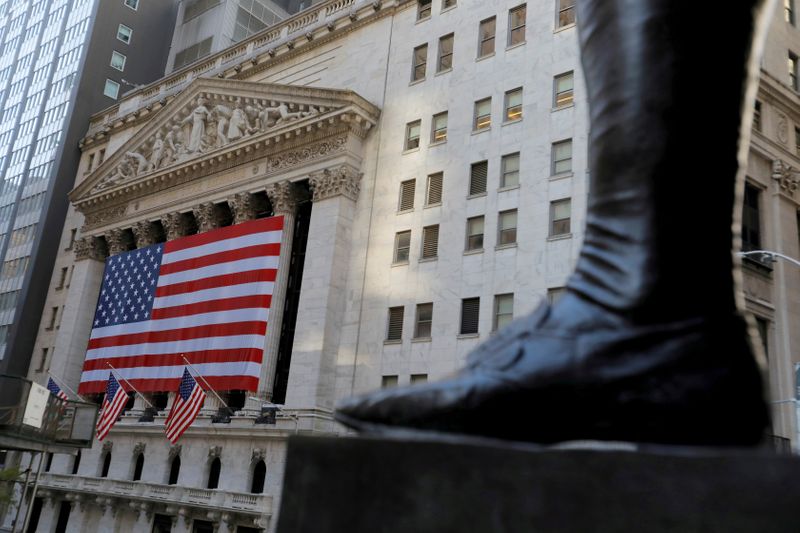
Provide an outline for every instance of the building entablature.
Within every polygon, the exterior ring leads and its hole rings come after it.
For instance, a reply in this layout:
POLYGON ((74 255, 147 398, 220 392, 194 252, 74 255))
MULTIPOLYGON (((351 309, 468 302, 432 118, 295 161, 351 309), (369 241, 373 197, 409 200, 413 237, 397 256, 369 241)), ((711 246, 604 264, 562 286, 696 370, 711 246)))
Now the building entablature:
POLYGON ((309 180, 315 188, 314 176, 318 176, 316 186, 320 190, 343 175, 356 176, 361 166, 363 140, 376 124, 380 113, 379 109, 351 91, 311 88, 226 80, 198 79, 121 147, 69 194, 75 208, 86 216, 83 237, 104 234, 124 220, 145 244, 149 241, 146 224, 153 219, 166 219, 169 213, 192 211, 200 215, 216 202, 228 201, 237 223, 248 218, 244 213, 253 209, 253 203, 248 194, 266 192, 274 209, 290 194, 275 187, 276 183, 309 180))

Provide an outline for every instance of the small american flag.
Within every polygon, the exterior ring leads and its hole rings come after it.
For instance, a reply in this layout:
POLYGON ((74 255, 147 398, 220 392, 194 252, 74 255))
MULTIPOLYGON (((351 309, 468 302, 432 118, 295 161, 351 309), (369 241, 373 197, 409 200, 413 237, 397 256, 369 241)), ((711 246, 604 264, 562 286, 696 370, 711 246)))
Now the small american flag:
POLYGON ((196 380, 192 377, 187 368, 184 368, 184 372, 180 384, 179 390, 165 424, 165 432, 168 439, 174 445, 184 432, 192 423, 195 419, 204 402, 206 395, 203 389, 197 384, 196 380))
POLYGON ((66 401, 68 400, 68 397, 54 381, 51 377, 48 380, 47 387, 49 391, 60 399, 66 401))
POLYGON ((109 363, 140 392, 174 391, 179 385, 184 367, 182 355, 186 355, 213 388, 220 390, 257 390, 261 368, 271 298, 280 252, 280 243, 284 220, 281 216, 255 220, 115 255, 107 260, 79 389, 80 394, 102 392, 109 363))
POLYGON ((109 373, 107 384, 106 394, 98 420, 97 425, 97 437, 100 442, 105 438, 113 426, 127 402, 128 398, 127 393, 116 379, 110 371, 109 373))

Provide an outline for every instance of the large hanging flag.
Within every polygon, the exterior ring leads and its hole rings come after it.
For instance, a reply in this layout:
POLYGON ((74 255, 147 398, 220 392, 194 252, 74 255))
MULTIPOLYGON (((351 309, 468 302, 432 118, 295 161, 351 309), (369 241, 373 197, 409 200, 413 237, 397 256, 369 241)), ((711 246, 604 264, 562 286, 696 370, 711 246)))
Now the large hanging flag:
POLYGON ((107 382, 106 395, 102 405, 97 424, 97 428, 96 432, 98 440, 101 441, 105 438, 115 423, 128 400, 127 392, 123 388, 110 371, 107 382))
POLYGON ((197 415, 203 404, 206 396, 205 392, 191 375, 188 368, 184 368, 184 372, 180 384, 178 392, 165 424, 165 432, 168 439, 174 445, 184 432, 192 423, 196 419, 197 415))
POLYGON ((47 388, 52 394, 56 396, 60 399, 66 401, 68 400, 68 397, 54 381, 52 378, 48 378, 47 388))
POLYGON ((184 368, 182 354, 186 355, 211 386, 218 390, 257 390, 273 287, 279 259, 283 217, 272 217, 252 221, 115 255, 107 260, 79 389, 80 394, 102 392, 109 361, 120 375, 142 392, 173 391, 178 388, 184 368))

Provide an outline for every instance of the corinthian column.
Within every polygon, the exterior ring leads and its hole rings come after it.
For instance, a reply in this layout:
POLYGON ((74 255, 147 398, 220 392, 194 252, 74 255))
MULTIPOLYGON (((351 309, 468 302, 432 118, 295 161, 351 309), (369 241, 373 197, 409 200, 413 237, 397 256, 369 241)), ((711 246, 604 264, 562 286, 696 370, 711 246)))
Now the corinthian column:
POLYGON ((149 246, 156 243, 156 233, 152 223, 148 221, 140 221, 135 224, 132 229, 134 234, 137 248, 141 248, 149 246))
POLYGON ((184 236, 188 234, 188 224, 186 219, 181 212, 173 212, 168 214, 162 219, 162 223, 165 229, 167 240, 171 241, 184 236))
POLYGON ((203 233, 219 227, 219 218, 214 204, 210 202, 205 202, 193 208, 194 215, 197 223, 198 233, 203 233))
POLYGON ((119 228, 115 228, 110 230, 105 236, 109 251, 109 255, 115 255, 125 251, 125 242, 123 230, 119 228))

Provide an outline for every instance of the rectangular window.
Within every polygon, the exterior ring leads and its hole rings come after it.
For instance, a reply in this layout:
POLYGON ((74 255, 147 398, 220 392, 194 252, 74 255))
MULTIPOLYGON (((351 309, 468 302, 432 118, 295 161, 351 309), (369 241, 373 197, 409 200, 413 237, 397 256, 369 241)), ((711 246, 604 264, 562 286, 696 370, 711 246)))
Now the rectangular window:
POLYGON ((412 180, 403 181, 400 185, 400 194, 398 211, 403 211, 412 210, 414 206, 415 188, 416 180, 412 179, 412 180))
POLYGON ((505 93, 505 121, 511 121, 520 120, 523 115, 522 101, 523 95, 523 91, 521 87, 516 89, 512 90, 505 93))
POLYGON ((396 232, 393 263, 398 264, 407 263, 409 260, 410 247, 411 231, 396 232))
POLYGON ((555 108, 565 107, 573 104, 574 78, 573 71, 556 76, 554 79, 554 99, 553 104, 555 108))
POLYGON ((110 79, 106 79, 104 89, 104 95, 105 95, 113 99, 117 99, 119 92, 120 84, 110 79))
POLYGON ((760 227, 760 211, 759 207, 760 199, 760 190, 746 182, 745 187, 742 223, 742 251, 761 250, 760 227))
POLYGON ((466 251, 483 250, 484 231, 484 216, 478 216, 476 217, 468 218, 466 226, 466 244, 465 249, 466 251))
POLYGON ((424 338, 430 338, 432 331, 432 315, 433 303, 426 303, 424 304, 418 304, 416 309, 415 332, 413 337, 417 339, 424 338))
POLYGON ((98 153, 98 165, 102 164, 104 162, 105 154, 105 149, 100 149, 98 153))
POLYGON ((479 43, 478 58, 485 57, 494 54, 495 50, 496 18, 495 16, 480 22, 479 29, 479 43))
POLYGON ((425 79, 426 75, 428 45, 424 44, 414 48, 412 62, 413 62, 412 69, 412 82, 413 82, 425 79))
POLYGON ((508 324, 513 320, 513 294, 495 295, 494 310, 493 331, 496 331, 508 324))
POLYGON ((183 21, 184 23, 196 17, 219 4, 221 0, 193 0, 186 5, 184 12, 183 21))
POLYGON ((132 29, 122 24, 119 24, 117 34, 117 39, 127 44, 129 44, 131 40, 132 34, 132 29))
POLYGON ((404 314, 404 308, 403 306, 389 308, 388 312, 387 341, 397 341, 402 339, 403 322, 404 314))
POLYGON ((417 120, 407 124, 406 129, 405 150, 410 150, 418 148, 420 143, 420 137, 421 121, 417 120))
POLYGON ((429 18, 431 16, 431 12, 432 0, 418 0, 418 6, 417 19, 418 21, 429 18))
POLYGON ((468 298, 462 300, 460 330, 460 334, 464 335, 471 334, 477 334, 479 331, 479 320, 480 298, 468 298))
POLYGON ((173 62, 173 69, 176 70, 181 67, 194 62, 200 58, 210 54, 213 37, 210 37, 202 41, 194 44, 176 53, 173 62))
POLYGON ((441 204, 442 200, 443 178, 443 173, 439 172, 428 176, 426 195, 426 206, 429 206, 441 204))
POLYGON ((790 87, 796 91, 800 90, 800 86, 798 86, 798 56, 789 51, 788 56, 787 66, 789 75, 789 81, 790 87))
POLYGON ((472 196, 486 193, 487 187, 488 161, 481 161, 471 165, 469 189, 469 196, 472 196))
POLYGON ((63 267, 61 270, 59 279, 59 283, 56 288, 58 290, 63 289, 65 286, 68 273, 69 269, 68 267, 63 267))
POLYGON ((753 126, 752 126, 755 131, 761 132, 761 101, 756 100, 754 105, 753 126))
POLYGON ((398 375, 386 375, 382 377, 382 381, 381 388, 387 388, 396 387, 398 384, 398 375))
POLYGON ((502 170, 500 182, 500 188, 506 188, 515 187, 519 185, 520 157, 520 153, 514 153, 503 156, 501 162, 502 170))
POLYGON ((569 234, 571 230, 571 199, 562 199, 550 203, 550 237, 569 234))
POLYGON ((549 288, 547 291, 547 299, 549 304, 552 305, 556 304, 566 292, 566 287, 556 287, 554 288, 549 288))
POLYGON ((439 225, 431 225, 423 228, 422 249, 421 259, 432 259, 437 257, 438 253, 439 225))
POLYGON ((554 175, 571 172, 572 170, 572 139, 553 143, 552 148, 552 166, 551 171, 553 176, 554 175))
POLYGON ((442 72, 451 69, 453 65, 454 34, 450 34, 440 38, 439 44, 437 72, 442 72))
POLYGON ((800 127, 796 127, 794 128, 795 136, 795 142, 796 154, 800 156, 800 127))
POLYGON ((120 71, 123 71, 125 66, 126 60, 126 56, 116 51, 113 51, 111 59, 110 66, 120 71))
POLYGON ((139 0, 125 0, 124 2, 126 6, 134 10, 137 10, 138 6, 139 0))
POLYGON ((765 357, 769 358, 769 323, 767 320, 760 317, 755 317, 755 319, 759 336, 764 352, 765 357))
POLYGON ((431 143, 436 143, 445 142, 447 139, 448 115, 447 111, 433 116, 432 121, 432 126, 431 143))
POLYGON ((517 237, 517 209, 501 212, 498 217, 498 246, 509 245, 516 243, 517 237))
MULTIPOLYGON (((410 382, 412 385, 417 384, 422 384, 427 383, 428 379, 428 378, 427 374, 412 374, 410 377, 410 382)), ((452 3, 455 4, 455 2, 452 3)))
POLYGON ((77 228, 74 228, 70 230, 70 236, 69 240, 68 245, 65 249, 66 250, 70 250, 73 248, 76 238, 77 232, 77 228))
POLYGON ((48 326, 47 325, 46 330, 53 330, 55 327, 58 314, 58 307, 56 306, 51 308, 51 314, 48 326))
POLYGON ((87 169, 85 173, 89 173, 92 169, 94 164, 95 153, 92 153, 88 155, 87 169))
POLYGON ((512 46, 526 42, 525 41, 526 15, 526 5, 524 4, 509 11, 509 23, 508 46, 512 46))
POLYGON ((35 372, 42 372, 45 370, 49 348, 42 348, 40 362, 38 367, 35 372))
POLYGON ((487 129, 491 127, 491 97, 475 102, 473 129, 477 131, 487 129))
POLYGON ((795 25, 795 17, 794 4, 794 0, 784 0, 784 6, 785 20, 792 25, 795 25))
POLYGON ((557 28, 561 28, 575 23, 575 0, 557 0, 558 4, 558 15, 557 28))

